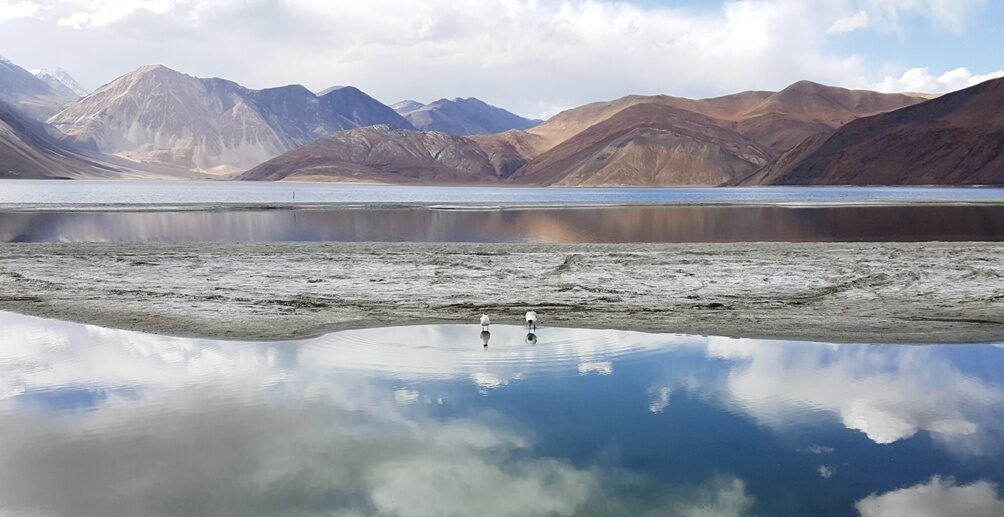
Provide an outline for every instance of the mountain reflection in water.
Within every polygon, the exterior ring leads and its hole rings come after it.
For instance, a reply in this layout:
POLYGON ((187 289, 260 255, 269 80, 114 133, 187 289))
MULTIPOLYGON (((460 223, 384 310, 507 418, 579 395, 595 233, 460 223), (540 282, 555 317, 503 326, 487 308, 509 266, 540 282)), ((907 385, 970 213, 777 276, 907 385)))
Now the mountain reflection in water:
POLYGON ((798 208, 777 206, 668 206, 546 209, 542 208, 447 210, 423 208, 388 208, 305 210, 270 210, 134 212, 121 211, 95 212, 0 212, 0 242, 274 242, 278 241, 393 242, 540 242, 561 243, 819 241, 1004 241, 1004 205, 922 205, 918 206, 823 206, 798 208))
POLYGON ((524 327, 493 324, 490 348, 481 346, 479 325, 437 325, 345 331, 297 342, 242 342, 164 337, 0 313, 0 513, 54 515, 442 515, 589 515, 741 514, 906 515, 917 505, 932 505, 945 515, 993 515, 1004 509, 998 486, 1004 479, 1004 346, 885 346, 820 344, 542 327, 529 345, 524 327))

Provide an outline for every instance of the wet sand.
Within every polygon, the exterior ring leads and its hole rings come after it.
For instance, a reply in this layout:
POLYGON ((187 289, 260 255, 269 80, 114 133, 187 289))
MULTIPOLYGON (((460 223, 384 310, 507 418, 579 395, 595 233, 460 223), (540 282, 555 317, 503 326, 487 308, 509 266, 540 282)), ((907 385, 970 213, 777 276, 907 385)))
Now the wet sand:
POLYGON ((281 243, 277 244, 129 244, 0 244, 0 310, 163 334, 242 339, 291 339, 347 328, 449 321, 475 321, 484 310, 498 323, 520 323, 525 310, 536 309, 544 325, 843 342, 910 343, 1004 342, 1004 243, 789 244, 785 243, 597 245, 474 244, 397 244, 281 243))

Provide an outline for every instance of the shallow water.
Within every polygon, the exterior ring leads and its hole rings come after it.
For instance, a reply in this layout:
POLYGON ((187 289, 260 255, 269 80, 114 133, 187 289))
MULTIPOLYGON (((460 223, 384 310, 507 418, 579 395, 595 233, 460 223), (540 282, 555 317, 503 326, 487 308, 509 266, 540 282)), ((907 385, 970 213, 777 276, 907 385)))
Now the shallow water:
POLYGON ((0 313, 0 513, 54 515, 320 515, 339 514, 460 515, 609 514, 632 515, 737 515, 878 515, 873 510, 908 513, 911 504, 936 505, 947 516, 975 507, 997 515, 1003 504, 996 484, 1004 482, 1004 345, 884 346, 788 342, 541 327, 529 344, 523 328, 493 324, 486 348, 478 325, 438 325, 346 331, 295 342, 239 342, 163 337, 0 313))
POLYGON ((123 211, 46 211, 0 212, 0 242, 275 242, 280 241, 379 242, 522 242, 565 243, 817 241, 1004 241, 1004 204, 994 205, 837 206, 801 207, 773 206, 633 206, 594 208, 535 208, 444 210, 425 208, 386 208, 302 210, 123 211))

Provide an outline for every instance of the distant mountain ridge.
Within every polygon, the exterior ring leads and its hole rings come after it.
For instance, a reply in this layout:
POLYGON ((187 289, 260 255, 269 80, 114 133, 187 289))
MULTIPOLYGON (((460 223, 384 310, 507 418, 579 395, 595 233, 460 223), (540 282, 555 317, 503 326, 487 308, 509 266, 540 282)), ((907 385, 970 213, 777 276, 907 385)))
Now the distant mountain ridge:
POLYGON ((396 127, 411 128, 410 123, 391 109, 353 87, 337 88, 319 97, 299 84, 255 91, 223 79, 193 77, 160 65, 143 66, 100 88, 49 119, 50 123, 71 137, 100 151, 142 162, 161 163, 195 170, 225 173, 245 169, 333 132, 374 124, 386 124, 396 127))
POLYGON ((472 97, 467 98, 441 99, 426 105, 411 100, 395 103, 392 107, 409 121, 416 129, 442 132, 458 135, 477 135, 498 133, 510 130, 524 130, 540 124, 542 121, 527 119, 472 97))
MULTIPOLYGON (((753 91, 706 99, 690 99, 668 96, 628 96, 613 101, 593 103, 563 112, 528 130, 473 136, 461 142, 454 142, 447 150, 452 154, 460 144, 466 149, 476 147, 481 152, 468 155, 468 166, 486 173, 481 175, 445 173, 451 166, 449 160, 439 160, 438 174, 413 174, 415 156, 393 144, 381 149, 380 168, 371 181, 399 182, 503 181, 516 184, 578 186, 712 186, 738 182, 767 167, 805 140, 829 134, 849 121, 925 102, 925 97, 850 90, 801 81, 778 92, 753 91)), ((308 163, 314 180, 341 181, 356 159, 355 154, 338 155, 347 148, 330 143, 342 137, 330 136, 328 144, 291 151, 248 172, 243 179, 305 177, 297 168, 308 163), (326 168, 323 160, 330 160, 332 166, 326 168)), ((428 110, 414 101, 404 101, 394 106, 418 127, 411 115, 428 110)), ((364 180, 364 167, 353 170, 352 181, 364 180)), ((379 146, 379 135, 369 134, 368 145, 379 146)))
POLYGON ((229 177, 242 170, 239 179, 441 184, 472 183, 570 186, 860 185, 1004 185, 1004 79, 993 80, 947 95, 893 94, 838 88, 801 80, 777 92, 751 91, 707 99, 633 95, 565 110, 545 122, 529 120, 473 98, 442 99, 427 105, 409 99, 387 107, 353 86, 336 86, 315 94, 299 84, 255 90, 224 79, 193 77, 160 65, 140 67, 78 100, 79 84, 63 71, 33 73, 0 57, 0 177, 37 178, 205 177, 202 172, 229 177))
POLYGON ((77 100, 77 95, 68 89, 57 89, 25 69, 0 56, 0 100, 15 106, 24 113, 38 120, 44 120, 57 112, 65 106, 77 100))
POLYGON ((46 69, 28 70, 34 75, 46 83, 55 90, 61 90, 70 93, 79 97, 85 97, 89 92, 80 83, 67 72, 61 68, 57 68, 51 72, 46 69))

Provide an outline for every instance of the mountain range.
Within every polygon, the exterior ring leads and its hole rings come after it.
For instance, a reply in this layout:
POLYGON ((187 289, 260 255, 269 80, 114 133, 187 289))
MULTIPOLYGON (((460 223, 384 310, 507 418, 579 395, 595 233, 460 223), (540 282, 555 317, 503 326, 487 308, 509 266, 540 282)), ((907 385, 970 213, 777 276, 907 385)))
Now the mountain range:
POLYGON ((78 97, 84 97, 90 92, 67 72, 61 68, 56 68, 53 72, 46 69, 35 69, 29 70, 31 73, 54 89, 66 93, 70 93, 78 97))
MULTIPOLYGON (((460 146, 480 149, 483 157, 474 169, 487 171, 483 176, 458 175, 445 160, 439 164, 450 171, 439 178, 426 174, 387 176, 395 171, 407 171, 416 158, 411 151, 396 157, 390 149, 383 149, 380 182, 454 182, 459 176, 477 181, 538 185, 583 186, 625 185, 634 186, 702 186, 735 184, 767 167, 806 139, 828 135, 850 121, 922 103, 927 98, 919 95, 890 94, 830 87, 802 80, 778 92, 750 91, 727 96, 698 100, 667 96, 628 96, 613 101, 593 103, 561 112, 545 122, 524 131, 515 130, 451 141, 446 157, 460 146)), ((347 170, 358 176, 352 157, 339 154, 341 136, 336 135, 276 158, 246 172, 240 179, 301 179, 309 167, 311 180, 347 181, 347 170)), ((431 151, 426 157, 435 160, 438 155, 431 151)))
POLYGON ((137 161, 165 164, 207 172, 226 173, 247 168, 333 132, 373 124, 383 124, 411 128, 410 124, 390 108, 352 87, 337 88, 319 97, 298 84, 255 91, 233 82, 216 78, 198 78, 156 65, 143 67, 100 88, 49 119, 49 123, 76 141, 104 153, 117 155, 137 161))
POLYGON ((425 131, 437 131, 457 135, 471 135, 492 134, 510 130, 525 130, 539 124, 543 121, 527 119, 500 108, 488 104, 476 98, 456 98, 452 99, 441 99, 426 105, 412 100, 401 101, 390 106, 403 116, 417 129, 425 131))
POLYGON ((1004 79, 997 79, 902 109, 850 122, 829 134, 820 134, 806 140, 768 166, 738 183, 744 185, 961 185, 1004 184, 1004 79))
POLYGON ((750 91, 707 99, 633 95, 565 110, 544 122, 525 118, 473 98, 443 99, 427 104, 409 100, 386 106, 353 86, 334 86, 315 94, 299 84, 255 90, 224 79, 194 77, 157 64, 140 68, 88 93, 64 71, 32 73, 0 58, 0 177, 218 177, 235 179, 439 184, 470 183, 578 186, 624 186, 1004 184, 1004 80, 998 79, 940 97, 921 94, 890 94, 833 87, 802 80, 779 91, 750 91))
POLYGON ((44 120, 56 113, 66 106, 78 100, 78 96, 64 87, 56 88, 0 55, 0 100, 18 109, 36 119, 44 120))

